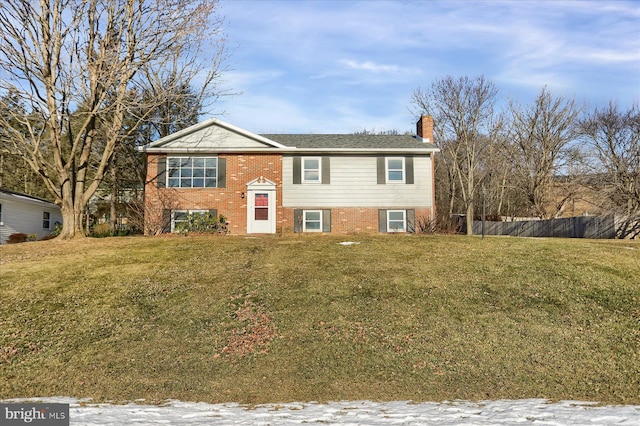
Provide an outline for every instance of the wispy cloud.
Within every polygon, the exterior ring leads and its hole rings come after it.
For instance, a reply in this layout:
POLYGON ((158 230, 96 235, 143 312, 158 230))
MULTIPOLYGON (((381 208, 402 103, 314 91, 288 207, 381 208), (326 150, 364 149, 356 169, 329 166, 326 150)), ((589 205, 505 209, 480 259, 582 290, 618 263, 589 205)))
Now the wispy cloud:
POLYGON ((230 87, 245 94, 224 104, 231 120, 253 117, 255 126, 265 132, 282 130, 321 132, 324 125, 330 131, 377 127, 404 129, 411 118, 407 113, 411 91, 447 74, 475 76, 482 74, 496 82, 505 96, 516 97, 525 102, 534 97, 544 85, 600 103, 616 97, 624 104, 640 98, 640 4, 635 1, 517 1, 427 1, 258 1, 233 0, 223 3, 222 13, 227 16, 229 41, 237 47, 233 52, 234 70, 227 79, 230 87))

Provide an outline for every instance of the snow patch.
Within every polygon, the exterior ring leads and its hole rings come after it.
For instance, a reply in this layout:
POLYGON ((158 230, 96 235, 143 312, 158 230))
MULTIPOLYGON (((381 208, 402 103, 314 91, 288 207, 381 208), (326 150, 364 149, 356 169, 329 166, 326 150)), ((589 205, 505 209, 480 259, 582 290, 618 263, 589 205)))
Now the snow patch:
POLYGON ((36 402, 70 404, 70 425, 96 426, 123 425, 149 426, 154 425, 201 426, 214 424, 218 426, 233 425, 299 425, 303 424, 366 425, 372 426, 385 425, 416 425, 433 424, 448 426, 465 424, 482 426, 487 425, 503 426, 520 424, 553 425, 617 425, 628 426, 640 424, 640 406, 627 405, 617 406, 600 406, 594 403, 577 401, 565 401, 551 403, 543 399, 507 400, 473 402, 465 401, 454 401, 419 403, 408 401, 380 402, 366 401, 342 401, 323 404, 314 402, 302 403, 263 404, 250 406, 235 403, 215 404, 184 402, 173 400, 161 405, 145 405, 130 403, 125 405, 91 404, 89 400, 60 397, 3 400, 4 403, 36 402))

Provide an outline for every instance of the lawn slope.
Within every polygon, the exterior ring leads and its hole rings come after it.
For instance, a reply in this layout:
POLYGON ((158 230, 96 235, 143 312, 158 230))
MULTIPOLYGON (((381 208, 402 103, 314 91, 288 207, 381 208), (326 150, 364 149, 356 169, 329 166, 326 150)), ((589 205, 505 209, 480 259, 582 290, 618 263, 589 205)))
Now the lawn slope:
POLYGON ((640 404, 640 244, 636 242, 541 239, 393 236, 314 237, 192 237, 90 239, 70 242, 49 241, 0 247, 0 399, 57 395, 120 401, 140 399, 252 403, 350 399, 428 401, 533 398, 592 400, 608 403, 640 404), (360 244, 341 245, 347 239, 360 244))

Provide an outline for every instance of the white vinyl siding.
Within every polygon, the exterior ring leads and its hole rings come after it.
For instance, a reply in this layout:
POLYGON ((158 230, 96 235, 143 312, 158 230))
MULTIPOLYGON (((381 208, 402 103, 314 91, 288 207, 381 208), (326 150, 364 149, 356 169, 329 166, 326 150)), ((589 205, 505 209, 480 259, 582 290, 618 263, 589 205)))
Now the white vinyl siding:
POLYGON ((383 185, 377 184, 377 156, 332 156, 330 165, 331 180, 329 185, 305 185, 293 184, 293 156, 284 156, 283 161, 283 207, 302 208, 306 207, 317 208, 344 207, 383 207, 397 208, 402 206, 413 207, 431 207, 432 193, 432 169, 430 156, 414 156, 414 185, 403 185, 397 184, 383 185))
POLYGON ((62 223, 62 215, 59 207, 54 204, 32 199, 18 195, 4 193, 0 193, 0 203, 2 206, 2 215, 0 227, 0 244, 4 244, 10 235, 15 233, 34 234, 40 239, 50 234, 56 223, 62 223), (49 223, 50 229, 43 228, 45 211, 49 213, 49 223))

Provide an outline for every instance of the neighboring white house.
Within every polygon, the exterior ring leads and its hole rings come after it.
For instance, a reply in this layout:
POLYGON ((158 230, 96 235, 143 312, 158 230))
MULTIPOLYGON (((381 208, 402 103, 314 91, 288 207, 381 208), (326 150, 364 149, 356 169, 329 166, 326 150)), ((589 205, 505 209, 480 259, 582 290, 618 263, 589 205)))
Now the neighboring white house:
POLYGON ((55 204, 39 198, 0 188, 0 244, 5 244, 10 236, 15 233, 36 234, 38 239, 48 235, 54 230, 56 223, 62 223, 61 208, 55 204))

